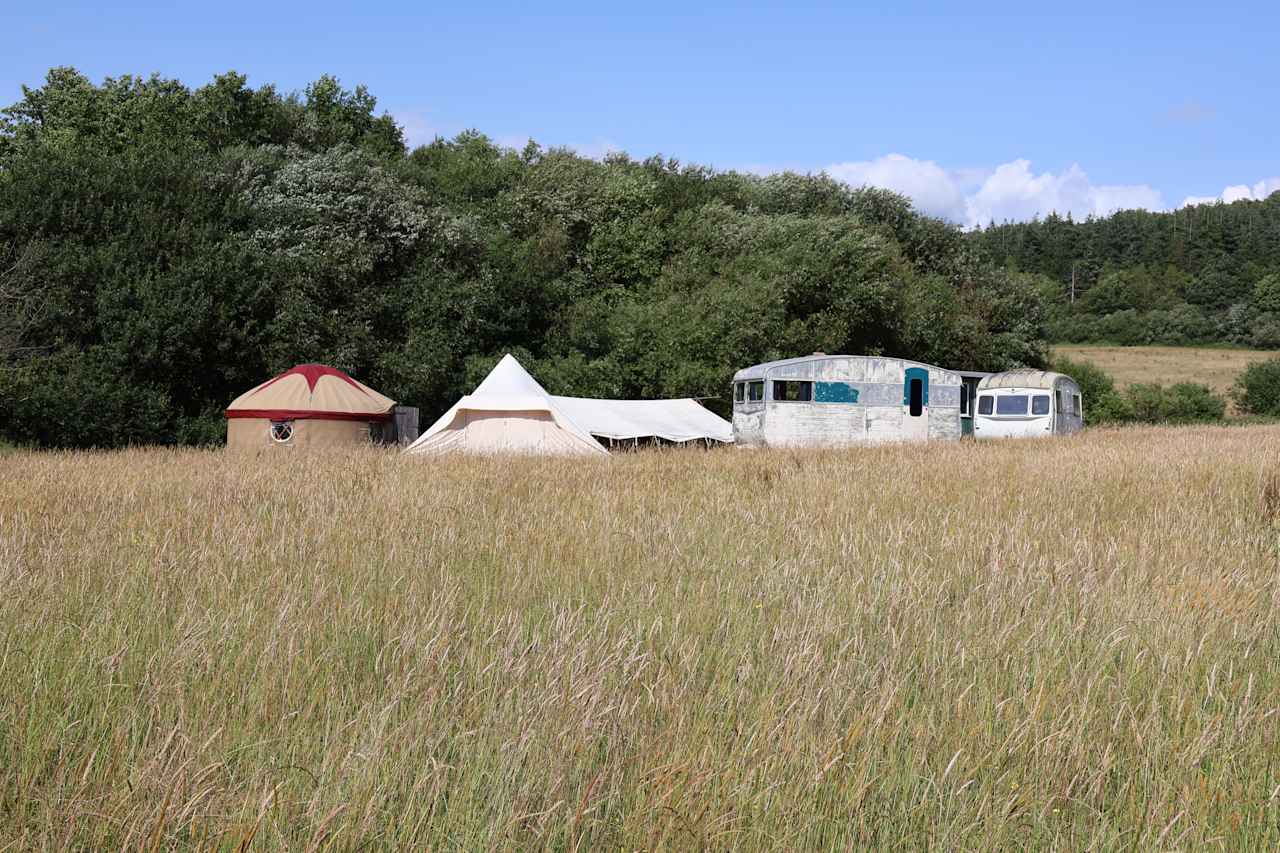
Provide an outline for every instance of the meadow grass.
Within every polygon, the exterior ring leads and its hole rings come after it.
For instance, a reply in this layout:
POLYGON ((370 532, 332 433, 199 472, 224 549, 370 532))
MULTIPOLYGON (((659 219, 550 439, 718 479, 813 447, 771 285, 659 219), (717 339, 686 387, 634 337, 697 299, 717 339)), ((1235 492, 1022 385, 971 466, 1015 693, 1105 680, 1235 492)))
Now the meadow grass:
POLYGON ((12 454, 0 460, 0 849, 451 849, 1012 849, 1274 848, 1280 841, 1280 585, 1280 427, 1098 430, 1058 440, 892 446, 844 451, 650 451, 595 460, 404 458, 391 452, 242 454, 191 450, 12 454))

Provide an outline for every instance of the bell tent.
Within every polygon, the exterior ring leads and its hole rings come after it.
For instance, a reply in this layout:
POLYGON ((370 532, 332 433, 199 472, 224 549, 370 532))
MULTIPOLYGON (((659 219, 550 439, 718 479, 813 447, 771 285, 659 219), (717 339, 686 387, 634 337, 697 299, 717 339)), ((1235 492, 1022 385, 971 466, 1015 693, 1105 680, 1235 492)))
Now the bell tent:
POLYGON ((506 452, 540 454, 593 455, 608 453, 596 438, 614 441, 655 438, 676 442, 699 440, 732 441, 732 425, 691 399, 661 400, 607 400, 550 396, 512 355, 507 354, 471 394, 465 396, 406 450, 412 454, 457 451, 488 453, 506 452))
POLYGON ((301 446, 326 447, 368 443, 373 431, 391 419, 395 402, 359 382, 340 370, 320 364, 303 364, 293 368, 241 395, 225 410, 228 421, 227 444, 229 448, 253 448, 275 446, 301 446))
POLYGON ((406 449, 408 453, 435 453, 455 451, 479 453, 519 453, 573 455, 599 455, 608 452, 557 407, 552 398, 527 372, 513 356, 507 354, 472 393, 463 397, 412 444, 406 449))

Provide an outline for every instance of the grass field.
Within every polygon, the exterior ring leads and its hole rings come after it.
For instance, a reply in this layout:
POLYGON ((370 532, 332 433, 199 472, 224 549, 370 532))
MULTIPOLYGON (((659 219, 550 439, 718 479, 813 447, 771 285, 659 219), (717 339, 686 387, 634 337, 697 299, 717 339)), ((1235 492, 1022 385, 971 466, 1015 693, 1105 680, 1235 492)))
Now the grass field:
POLYGON ((1088 361, 1110 374, 1121 388, 1130 384, 1155 382, 1166 385, 1182 382, 1205 384, 1224 396, 1228 394, 1237 377, 1250 363, 1280 356, 1280 352, 1241 349, 1153 346, 1131 347, 1096 345, 1054 345, 1052 353, 1076 360, 1088 361))
POLYGON ((238 456, 219 451, 11 454, 0 466, 0 848, 430 849, 852 848, 1273 849, 1280 843, 1280 427, 1102 430, 1055 441, 887 447, 846 452, 645 452, 599 460, 409 460, 387 453, 238 456))

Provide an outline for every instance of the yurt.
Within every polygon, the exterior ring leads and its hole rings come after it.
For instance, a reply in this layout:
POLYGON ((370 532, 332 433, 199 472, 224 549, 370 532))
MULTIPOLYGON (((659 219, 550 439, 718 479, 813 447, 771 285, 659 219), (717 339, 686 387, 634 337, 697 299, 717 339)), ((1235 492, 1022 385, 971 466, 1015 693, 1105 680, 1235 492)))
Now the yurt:
POLYGON ((227 443, 228 448, 295 447, 332 447, 367 443, 392 416, 395 402, 352 378, 341 370, 320 364, 303 364, 292 368, 238 397, 225 411, 228 424, 227 443))

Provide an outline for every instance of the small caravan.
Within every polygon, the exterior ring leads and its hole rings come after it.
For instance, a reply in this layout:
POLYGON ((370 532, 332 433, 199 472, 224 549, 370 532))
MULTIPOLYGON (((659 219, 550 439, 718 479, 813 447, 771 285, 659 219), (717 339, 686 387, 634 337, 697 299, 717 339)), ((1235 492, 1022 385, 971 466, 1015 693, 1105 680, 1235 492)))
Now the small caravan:
POLYGON ((962 430, 960 414, 963 384, 960 374, 931 365, 898 358, 817 354, 761 364, 738 371, 733 378, 733 436, 738 446, 798 447, 811 446, 841 446, 893 441, 959 439, 962 430))
POLYGON ((1075 433, 1083 428, 1083 408, 1080 387, 1071 377, 1059 373, 1034 370, 1015 370, 987 376, 978 383, 974 436, 979 440, 1009 437, 1038 437, 1075 433))

